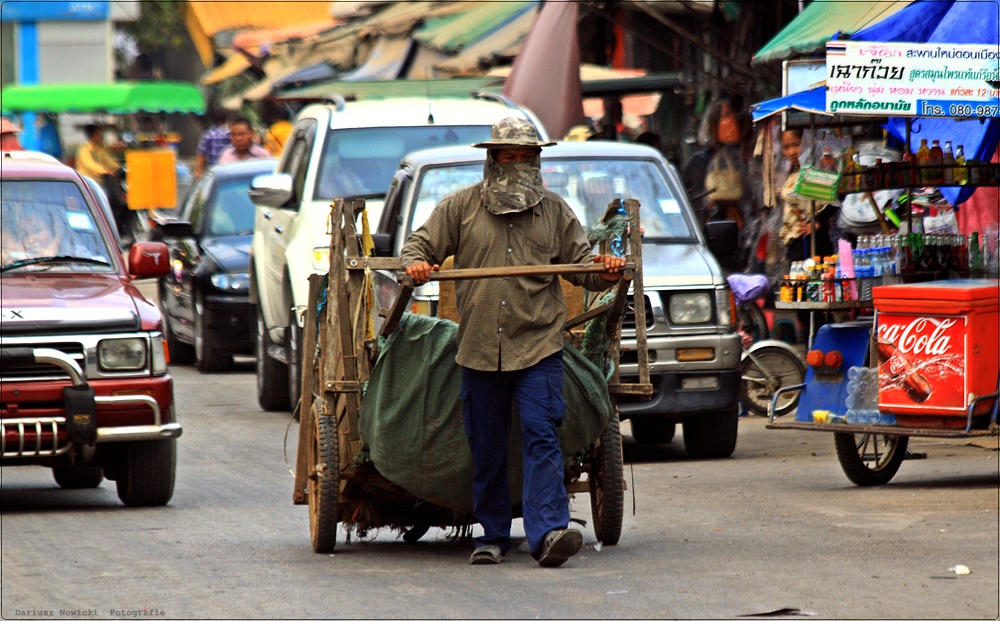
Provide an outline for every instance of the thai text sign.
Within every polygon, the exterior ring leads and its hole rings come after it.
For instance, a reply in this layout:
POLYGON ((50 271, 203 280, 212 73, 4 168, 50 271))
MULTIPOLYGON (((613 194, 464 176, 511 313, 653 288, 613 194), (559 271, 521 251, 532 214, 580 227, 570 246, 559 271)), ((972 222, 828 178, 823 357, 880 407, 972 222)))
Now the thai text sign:
POLYGON ((995 85, 1000 78, 1000 47, 992 45, 923 44, 839 41, 826 43, 827 111, 840 114, 891 116, 957 117, 1000 117, 1000 90, 995 85))

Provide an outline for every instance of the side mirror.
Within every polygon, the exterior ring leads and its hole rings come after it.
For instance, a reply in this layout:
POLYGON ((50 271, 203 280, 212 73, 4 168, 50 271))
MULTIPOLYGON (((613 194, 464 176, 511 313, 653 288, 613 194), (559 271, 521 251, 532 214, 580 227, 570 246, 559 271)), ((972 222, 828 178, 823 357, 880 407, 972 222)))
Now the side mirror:
POLYGON ((386 257, 393 256, 393 242, 392 235, 388 233, 375 233, 371 235, 375 245, 375 256, 386 257))
POLYGON ((174 220, 160 223, 156 228, 158 238, 192 237, 195 235, 193 227, 190 222, 182 220, 174 220))
POLYGON ((252 202, 256 205, 265 207, 280 208, 289 203, 293 197, 293 181, 291 175, 284 173, 275 173, 256 177, 251 182, 249 190, 249 196, 252 202))
POLYGON ((739 249, 738 229, 737 222, 730 220, 706 222, 706 236, 709 249, 720 263, 725 264, 733 262, 737 257, 739 249))
POLYGON ((128 255, 128 272, 131 278, 135 279, 142 278, 154 278, 168 274, 170 270, 169 250, 163 242, 137 242, 131 246, 128 255))

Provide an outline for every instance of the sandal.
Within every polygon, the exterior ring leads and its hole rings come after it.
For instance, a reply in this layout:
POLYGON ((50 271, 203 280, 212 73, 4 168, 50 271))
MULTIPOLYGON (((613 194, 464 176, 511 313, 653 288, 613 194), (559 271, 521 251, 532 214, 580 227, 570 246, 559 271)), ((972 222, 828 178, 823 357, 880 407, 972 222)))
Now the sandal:
POLYGON ((502 563, 503 554, 498 545, 485 545, 475 549, 470 557, 470 564, 475 565, 489 565, 502 563))
POLYGON ((563 564, 571 557, 580 551, 582 544, 582 534, 574 529, 557 529, 550 532, 545 536, 541 551, 537 559, 540 566, 545 567, 557 567, 563 564))

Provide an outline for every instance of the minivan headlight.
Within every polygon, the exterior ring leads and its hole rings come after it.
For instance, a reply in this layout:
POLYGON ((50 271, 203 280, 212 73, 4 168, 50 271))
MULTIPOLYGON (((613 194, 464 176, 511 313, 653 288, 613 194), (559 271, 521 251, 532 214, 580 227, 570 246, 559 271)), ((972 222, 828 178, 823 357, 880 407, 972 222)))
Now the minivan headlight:
POLYGON ((703 293, 675 294, 670 297, 669 307, 670 321, 675 324, 701 324, 709 322, 712 318, 712 303, 709 294, 703 293))
POLYGON ((106 339, 99 342, 97 349, 97 356, 100 369, 104 371, 137 371, 145 368, 147 359, 147 350, 146 339, 140 338, 122 338, 120 339, 106 339))

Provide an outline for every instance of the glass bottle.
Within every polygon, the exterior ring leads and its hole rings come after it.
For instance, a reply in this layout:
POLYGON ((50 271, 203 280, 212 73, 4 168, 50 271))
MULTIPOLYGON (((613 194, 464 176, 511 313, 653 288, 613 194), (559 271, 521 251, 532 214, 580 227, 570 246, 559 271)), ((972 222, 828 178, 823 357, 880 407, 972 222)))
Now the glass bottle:
POLYGON ((837 164, 832 152, 832 148, 828 147, 824 147, 822 155, 819 162, 819 168, 824 171, 837 172, 837 164))
POLYGON ((904 177, 906 182, 906 186, 909 187, 920 185, 920 175, 917 166, 917 157, 907 148, 906 152, 903 154, 904 172, 904 177))
POLYGON ((943 152, 940 146, 939 141, 935 139, 932 143, 929 153, 929 158, 928 162, 931 167, 930 172, 930 185, 941 185, 943 181, 943 170, 942 166, 943 160, 943 152))
POLYGON ((980 245, 978 232, 972 232, 969 238, 968 250, 969 262, 969 278, 984 278, 986 275, 985 264, 983 258, 982 250, 980 245))
POLYGON ((927 139, 921 139, 920 146, 916 154, 917 165, 920 167, 919 172, 920 181, 922 185, 930 185, 930 170, 929 168, 930 150, 928 146, 927 139))
POLYGON ((958 145, 954 156, 955 162, 955 167, 953 173, 953 182, 957 185, 966 185, 968 181, 968 172, 966 168, 966 162, 963 145, 958 145))
POLYGON ((952 146, 950 141, 946 141, 943 153, 943 157, 942 161, 943 165, 942 174, 942 181, 943 185, 954 185, 954 173, 955 157, 952 150, 952 146))

